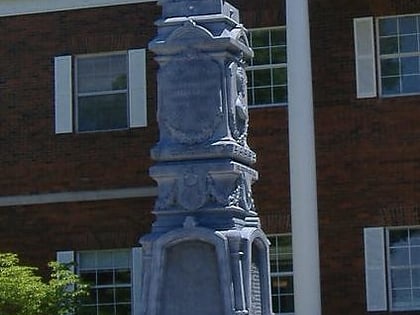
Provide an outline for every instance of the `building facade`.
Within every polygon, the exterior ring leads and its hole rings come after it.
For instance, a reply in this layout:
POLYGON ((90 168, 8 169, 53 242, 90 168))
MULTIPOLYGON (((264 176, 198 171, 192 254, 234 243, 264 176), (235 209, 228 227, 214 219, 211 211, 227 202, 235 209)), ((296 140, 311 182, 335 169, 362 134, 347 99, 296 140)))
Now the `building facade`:
MULTIPOLYGON (((150 150, 159 138, 156 117, 156 63, 147 47, 156 32, 155 22, 160 16, 160 7, 151 0, 100 0, 84 1, 46 0, 8 0, 0 2, 0 187, 0 252, 17 252, 24 263, 36 265, 45 273, 47 262, 56 259, 77 262, 76 271, 92 285, 92 293, 83 310, 83 314, 135 314, 142 289, 136 276, 141 268, 139 238, 149 232, 152 224, 156 185, 147 173, 151 165, 150 150)), ((314 108, 322 314, 412 314, 420 311, 420 106, 420 0, 369 0, 309 0, 309 9, 314 108)), ((264 231, 270 236, 273 313, 294 314, 293 275, 290 212, 288 134, 287 52, 285 1, 259 0, 230 0, 232 4, 240 9, 241 21, 249 30, 249 39, 256 55, 248 66, 248 99, 250 110, 249 145, 257 154, 256 167, 261 177, 252 189, 264 231)))

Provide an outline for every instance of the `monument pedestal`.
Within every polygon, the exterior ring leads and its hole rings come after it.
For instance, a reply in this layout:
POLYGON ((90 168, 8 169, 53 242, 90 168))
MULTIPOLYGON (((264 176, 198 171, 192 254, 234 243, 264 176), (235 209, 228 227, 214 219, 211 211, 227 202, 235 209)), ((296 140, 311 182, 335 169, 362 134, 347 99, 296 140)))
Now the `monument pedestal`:
POLYGON ((268 245, 266 238, 260 229, 247 227, 239 230, 232 230, 218 231, 197 226, 192 217, 187 217, 183 227, 160 235, 151 234, 141 240, 144 247, 144 283, 149 284, 144 287, 145 314, 154 315, 171 315, 178 314, 182 315, 247 314, 271 314, 267 249, 268 245))
POLYGON ((252 195, 251 185, 258 179, 258 174, 252 167, 256 159, 255 153, 247 146, 248 117, 246 75, 244 67, 244 58, 252 56, 244 27, 239 23, 239 11, 223 0, 160 0, 163 16, 158 22, 158 34, 148 47, 156 53, 156 59, 159 64, 158 79, 158 120, 161 138, 151 152, 152 158, 157 162, 150 170, 150 174, 158 184, 158 196, 154 211, 156 218, 151 233, 140 239, 143 247, 142 306, 141 315, 223 315, 244 314, 271 315, 271 299, 269 279, 268 241, 260 226, 252 195))

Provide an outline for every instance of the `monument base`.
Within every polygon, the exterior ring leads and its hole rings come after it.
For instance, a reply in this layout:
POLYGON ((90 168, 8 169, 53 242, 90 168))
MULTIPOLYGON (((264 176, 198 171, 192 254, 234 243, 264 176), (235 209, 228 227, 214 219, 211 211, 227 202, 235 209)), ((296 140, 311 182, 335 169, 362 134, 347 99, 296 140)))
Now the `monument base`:
POLYGON ((143 292, 142 315, 223 315, 244 314, 267 315, 271 314, 271 309, 268 266, 268 242, 264 233, 258 227, 245 227, 239 230, 216 231, 198 226, 193 217, 187 217, 183 228, 178 229, 162 234, 153 233, 142 238, 144 270, 142 282, 148 284, 143 292))

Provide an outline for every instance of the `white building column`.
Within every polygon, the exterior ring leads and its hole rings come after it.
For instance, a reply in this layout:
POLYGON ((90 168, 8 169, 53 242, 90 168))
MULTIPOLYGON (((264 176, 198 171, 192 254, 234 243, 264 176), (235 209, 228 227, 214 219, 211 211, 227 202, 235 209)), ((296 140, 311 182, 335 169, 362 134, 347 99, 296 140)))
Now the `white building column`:
POLYGON ((311 61, 308 4, 308 0, 286 0, 288 85, 289 138, 291 212, 293 253, 295 308, 295 315, 321 315, 320 278, 317 203, 314 124, 313 109, 311 61))

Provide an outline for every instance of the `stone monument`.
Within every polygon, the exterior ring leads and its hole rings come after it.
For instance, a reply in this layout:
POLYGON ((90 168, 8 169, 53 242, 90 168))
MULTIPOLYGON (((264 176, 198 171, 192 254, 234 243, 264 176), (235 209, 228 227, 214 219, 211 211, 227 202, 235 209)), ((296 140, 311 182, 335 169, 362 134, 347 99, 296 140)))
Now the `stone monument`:
POLYGON ((159 0, 162 10, 162 19, 156 22, 158 29, 157 37, 149 43, 149 47, 155 54, 159 65, 158 78, 158 118, 160 138, 150 155, 157 162, 150 170, 150 174, 158 184, 158 195, 154 211, 156 218, 151 233, 140 239, 143 247, 142 304, 141 315, 225 315, 239 314, 271 315, 271 298, 269 280, 268 241, 261 228, 252 196, 251 186, 259 175, 251 166, 255 163, 256 155, 247 145, 248 115, 246 74, 243 60, 252 56, 244 27, 239 22, 239 11, 224 0, 159 0))

